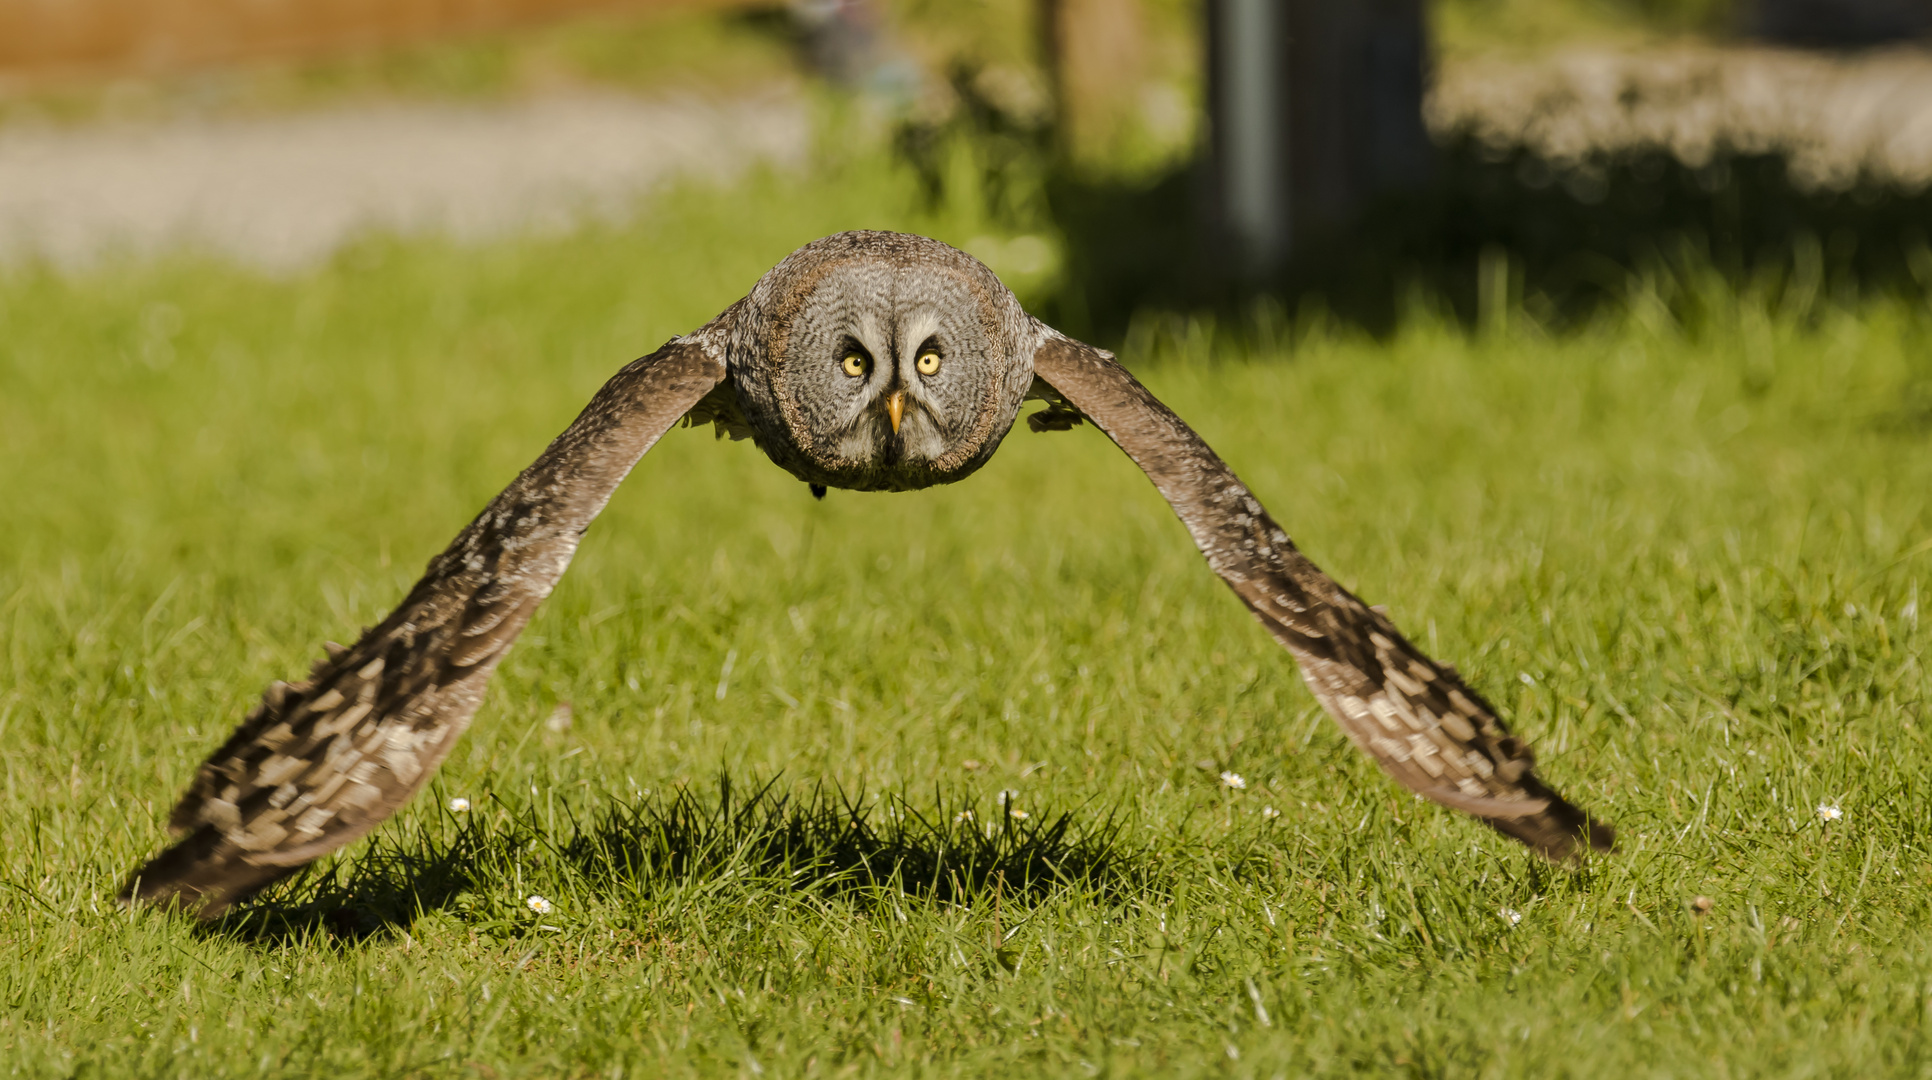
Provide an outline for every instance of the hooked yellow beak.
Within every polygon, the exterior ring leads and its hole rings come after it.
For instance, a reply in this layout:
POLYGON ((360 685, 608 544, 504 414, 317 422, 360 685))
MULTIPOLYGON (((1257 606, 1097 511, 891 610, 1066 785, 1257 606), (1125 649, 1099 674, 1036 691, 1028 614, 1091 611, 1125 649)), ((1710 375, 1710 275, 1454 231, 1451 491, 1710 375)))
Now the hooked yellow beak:
POLYGON ((905 402, 905 395, 903 390, 898 390, 891 393, 886 400, 886 406, 894 433, 896 434, 901 425, 905 402))

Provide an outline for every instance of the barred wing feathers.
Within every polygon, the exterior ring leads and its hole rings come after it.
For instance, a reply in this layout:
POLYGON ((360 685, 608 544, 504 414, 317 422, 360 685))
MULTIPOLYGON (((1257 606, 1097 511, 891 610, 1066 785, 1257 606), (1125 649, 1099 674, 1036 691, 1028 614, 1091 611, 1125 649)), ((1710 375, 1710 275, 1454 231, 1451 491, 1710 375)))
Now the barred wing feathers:
POLYGON ((725 377, 722 338, 715 323, 623 368, 601 389, 579 417, 440 554, 397 609, 348 648, 333 645, 305 683, 275 683, 230 739, 203 764, 169 821, 179 841, 132 876, 121 898, 181 905, 209 919, 275 880, 370 831, 416 793, 445 758, 477 709, 494 668, 565 571, 583 533, 642 454, 725 377))
POLYGON ((1450 666, 1436 663, 1405 639, 1389 620, 1338 585, 1301 553, 1224 462, 1190 429, 1108 354, 1049 331, 1034 357, 1035 373, 1064 404, 1028 419, 1049 418, 1035 430, 1065 427, 1070 412, 1091 420, 1142 468, 1188 529, 1211 566, 1297 660, 1308 687, 1353 742, 1406 787, 1442 804, 1471 814, 1555 861, 1574 859, 1585 845, 1600 852, 1612 849, 1615 833, 1557 794, 1536 775, 1530 750, 1450 666))

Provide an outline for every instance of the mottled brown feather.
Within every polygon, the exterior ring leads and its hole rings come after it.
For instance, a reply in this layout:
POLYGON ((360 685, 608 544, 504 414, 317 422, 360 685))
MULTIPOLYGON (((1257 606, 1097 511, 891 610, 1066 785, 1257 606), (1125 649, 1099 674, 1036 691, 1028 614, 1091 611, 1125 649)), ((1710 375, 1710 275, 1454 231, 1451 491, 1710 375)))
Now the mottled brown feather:
POLYGON ((1061 399, 1035 431, 1069 426, 1083 418, 1093 422, 1142 468, 1188 529, 1211 566, 1297 660, 1308 686, 1353 742, 1408 788, 1447 806, 1472 814, 1555 861, 1575 859, 1584 845, 1603 852, 1614 846, 1614 832, 1562 798, 1535 775, 1530 750, 1496 716, 1493 708, 1448 666, 1436 663, 1405 639, 1389 620, 1338 585, 1304 556, 1223 461, 1189 428, 1108 354, 1049 331, 1034 357, 1034 371, 1061 399))
POLYGON ((336 645, 303 684, 274 683, 229 740, 204 763, 169 821, 180 841, 134 874, 121 897, 183 906, 208 919, 291 871, 367 833, 413 795, 439 766, 476 711, 493 670, 569 564, 582 534, 641 455, 725 377, 722 319, 625 367, 607 382, 578 418, 440 554, 398 608, 346 650, 336 645))

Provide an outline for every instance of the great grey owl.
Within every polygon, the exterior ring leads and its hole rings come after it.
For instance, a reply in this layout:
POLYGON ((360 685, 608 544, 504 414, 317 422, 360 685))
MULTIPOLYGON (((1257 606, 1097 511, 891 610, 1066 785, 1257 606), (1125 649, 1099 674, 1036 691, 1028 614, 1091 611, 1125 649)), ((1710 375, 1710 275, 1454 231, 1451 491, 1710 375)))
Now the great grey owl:
POLYGON ((968 255, 929 238, 879 232, 847 232, 794 251, 713 321, 619 370, 559 437, 457 536, 392 614, 346 649, 332 645, 304 683, 275 683, 228 741, 203 764, 168 823, 180 840, 133 875, 122 898, 179 904, 206 918, 376 827, 424 784, 471 720, 494 668, 568 566, 583 533, 639 458, 681 417, 754 439, 770 458, 814 489, 911 490, 964 479, 990 459, 1029 396, 1048 404, 1027 419, 1036 432, 1092 422, 1141 467, 1180 517, 1212 568, 1297 660, 1308 687, 1354 742, 1410 790, 1472 815, 1556 861, 1611 847, 1614 835, 1536 777, 1530 752, 1456 672, 1419 652, 1381 612, 1362 603, 1307 560, 1220 458, 1106 352, 1069 339, 1030 316, 990 270, 968 255))

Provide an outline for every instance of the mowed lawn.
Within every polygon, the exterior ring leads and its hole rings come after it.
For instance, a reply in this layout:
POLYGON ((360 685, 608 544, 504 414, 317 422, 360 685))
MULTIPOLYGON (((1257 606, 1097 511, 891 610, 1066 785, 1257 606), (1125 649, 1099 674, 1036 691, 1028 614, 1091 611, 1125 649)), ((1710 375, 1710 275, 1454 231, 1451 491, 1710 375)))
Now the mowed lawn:
POLYGON ((968 483, 920 494, 811 496, 749 445, 673 431, 631 476, 500 673, 473 728, 429 789, 386 827, 217 929, 113 904, 124 874, 159 846, 171 801, 259 693, 386 613, 430 556, 567 422, 609 372, 722 309, 795 244, 845 226, 902 227, 966 243, 987 225, 917 212, 898 180, 856 168, 672 198, 639 224, 479 249, 373 241, 298 279, 267 280, 191 259, 63 277, 13 270, 0 285, 0 1071, 19 1076, 771 1076, 938 1075, 1860 1076, 1932 1074, 1932 770, 1921 606, 1932 594, 1932 307, 1895 302, 1849 311, 1708 293, 1699 327, 1683 331, 1637 296, 1628 315, 1554 337, 1524 324, 1475 336, 1420 309, 1381 342, 1311 322, 1226 333, 1148 318, 1123 357, 1228 459, 1310 555, 1482 689, 1537 749, 1550 782, 1620 828, 1620 852, 1577 870, 1548 868, 1470 819, 1414 799, 1352 750, 1303 689, 1290 661, 1208 570, 1151 486, 1095 430, 1013 435, 968 483), (754 818, 709 819, 728 771, 735 801, 771 782, 754 818), (851 852, 911 861, 854 871, 851 852))

